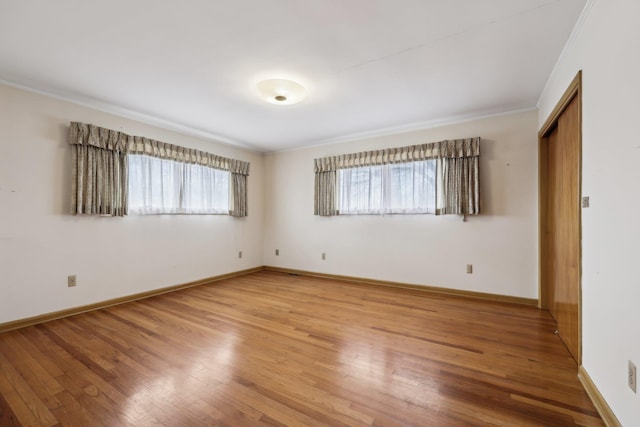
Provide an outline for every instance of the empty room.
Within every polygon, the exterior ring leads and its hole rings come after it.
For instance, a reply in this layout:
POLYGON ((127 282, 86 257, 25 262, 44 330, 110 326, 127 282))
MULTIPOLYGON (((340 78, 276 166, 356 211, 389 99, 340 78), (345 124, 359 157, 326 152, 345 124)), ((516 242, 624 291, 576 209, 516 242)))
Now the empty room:
POLYGON ((640 260, 638 102, 640 94, 640 2, 629 0, 250 0, 22 1, 0 0, 0 426, 640 426, 636 368, 640 361, 639 285, 634 265, 640 260))

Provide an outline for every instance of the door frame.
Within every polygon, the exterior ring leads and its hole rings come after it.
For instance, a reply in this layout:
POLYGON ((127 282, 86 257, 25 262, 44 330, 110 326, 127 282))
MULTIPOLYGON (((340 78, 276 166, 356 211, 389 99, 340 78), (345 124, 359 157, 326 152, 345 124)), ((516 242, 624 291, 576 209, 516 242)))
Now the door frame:
POLYGON ((579 150, 578 163, 578 191, 579 199, 575 201, 580 206, 578 220, 579 239, 578 246, 579 250, 578 257, 579 292, 578 299, 578 351, 577 362, 580 367, 582 363, 582 237, 582 213, 581 209, 582 185, 582 71, 580 70, 562 96, 538 133, 538 153, 539 169, 538 173, 539 195, 539 227, 538 231, 539 243, 539 295, 538 306, 542 309, 549 309, 549 285, 548 281, 549 267, 549 262, 547 258, 547 240, 545 230, 547 224, 548 192, 548 153, 549 135, 557 124, 559 118, 571 101, 576 97, 579 108, 578 146, 579 150))

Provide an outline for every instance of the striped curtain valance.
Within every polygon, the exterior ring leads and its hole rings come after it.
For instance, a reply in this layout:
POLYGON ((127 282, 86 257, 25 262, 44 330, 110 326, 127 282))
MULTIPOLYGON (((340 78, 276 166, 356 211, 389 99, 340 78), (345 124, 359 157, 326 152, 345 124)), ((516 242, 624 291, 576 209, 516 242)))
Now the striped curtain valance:
POLYGON ((326 172, 349 168, 398 163, 402 163, 432 159, 447 159, 476 157, 480 156, 480 137, 463 139, 448 140, 424 144, 355 153, 334 156, 315 159, 315 172, 326 172))
POLYGON ((249 175, 249 162, 224 157, 198 150, 179 146, 143 137, 129 135, 121 132, 100 127, 94 125, 75 122, 70 122, 69 143, 73 145, 86 145, 110 151, 116 151, 127 154, 137 154, 146 155, 158 158, 205 166, 241 175, 249 175))

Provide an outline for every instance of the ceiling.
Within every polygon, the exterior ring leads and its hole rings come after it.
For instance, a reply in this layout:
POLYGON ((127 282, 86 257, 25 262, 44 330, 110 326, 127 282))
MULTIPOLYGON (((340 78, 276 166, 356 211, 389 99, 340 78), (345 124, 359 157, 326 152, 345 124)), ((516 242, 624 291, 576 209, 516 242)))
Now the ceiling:
POLYGON ((193 0, 112 0, 99 2, 82 0, 0 0, 0 80, 175 130, 263 151, 275 151, 424 127, 453 120, 534 107, 584 5, 586 0, 193 0), (274 77, 294 78, 308 88, 308 97, 298 105, 271 105, 257 98, 255 82, 274 77))

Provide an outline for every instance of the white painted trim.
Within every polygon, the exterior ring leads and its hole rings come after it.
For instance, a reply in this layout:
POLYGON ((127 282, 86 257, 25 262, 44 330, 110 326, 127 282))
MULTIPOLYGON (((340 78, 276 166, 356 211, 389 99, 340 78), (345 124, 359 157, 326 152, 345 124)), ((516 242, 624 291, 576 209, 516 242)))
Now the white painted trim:
POLYGON ((346 142, 416 131, 488 118, 535 110, 538 107, 530 107, 506 111, 487 113, 481 113, 453 116, 421 122, 412 123, 363 132, 350 134, 334 138, 318 140, 311 144, 298 147, 287 148, 280 150, 269 151, 248 143, 228 138, 158 117, 116 106, 108 103, 104 103, 93 99, 61 94, 24 85, 0 78, 0 83, 5 85, 78 105, 121 117, 137 121, 164 129, 218 143, 230 145, 236 148, 242 148, 256 152, 267 153, 287 152, 327 145, 331 145, 346 142))
POLYGON ((536 103, 536 107, 540 108, 541 101, 548 89, 557 72, 559 65, 562 61, 567 53, 573 46, 577 37, 581 32, 584 25, 591 11, 593 6, 597 0, 587 0, 587 1, 572 31, 559 56, 544 86, 536 103))
POLYGON ((28 86, 0 78, 0 84, 60 100, 67 102, 143 123, 167 130, 174 131, 187 136, 196 137, 207 141, 229 145, 235 148, 240 148, 250 150, 256 152, 263 152, 265 151, 248 143, 228 138, 206 131, 188 126, 169 120, 117 106, 112 104, 102 102, 94 99, 57 93, 28 86))
POLYGON ((453 125, 478 120, 491 118, 533 111, 537 110, 537 106, 491 113, 483 113, 454 116, 422 122, 413 123, 364 132, 351 134, 334 138, 319 140, 309 145, 278 150, 268 153, 273 153, 290 152, 329 145, 333 145, 342 143, 392 135, 435 128, 449 125, 453 125))

